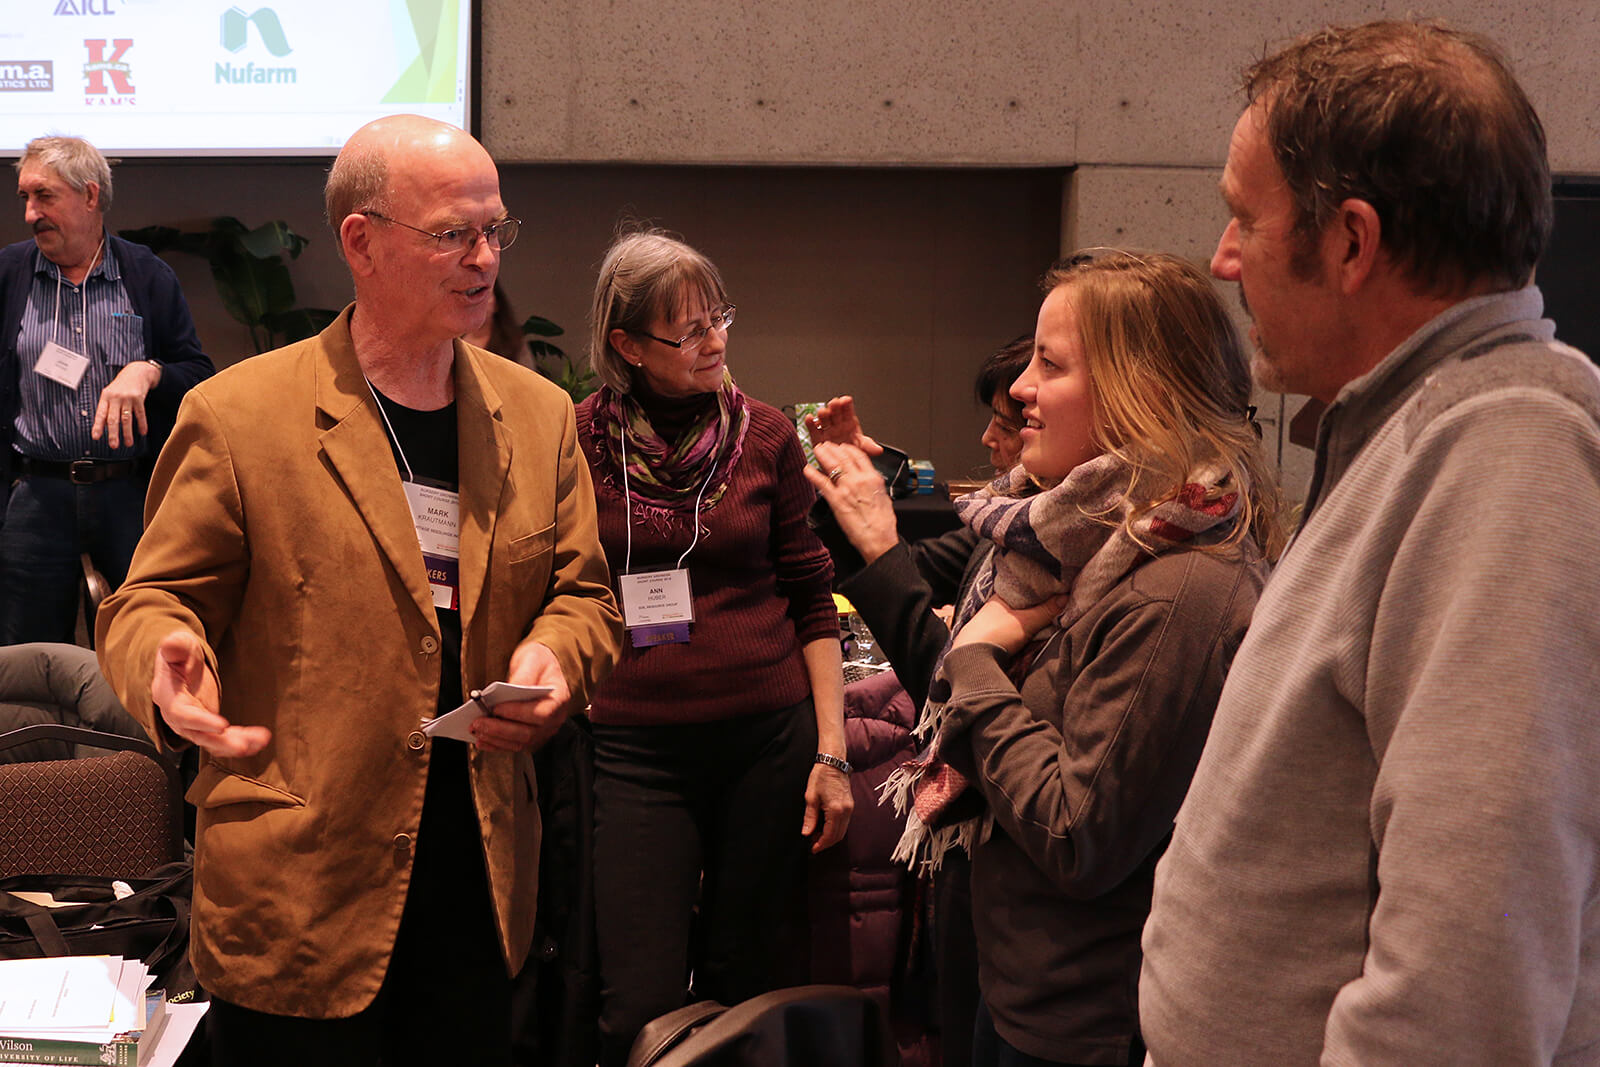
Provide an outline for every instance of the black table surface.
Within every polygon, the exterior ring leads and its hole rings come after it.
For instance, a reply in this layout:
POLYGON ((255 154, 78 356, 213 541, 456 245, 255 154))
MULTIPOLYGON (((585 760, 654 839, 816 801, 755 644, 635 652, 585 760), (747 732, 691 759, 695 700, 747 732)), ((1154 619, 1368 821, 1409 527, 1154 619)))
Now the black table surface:
POLYGON ((902 538, 908 542, 935 537, 954 529, 960 525, 944 485, 936 485, 932 493, 916 494, 897 500, 893 503, 898 529, 902 538))

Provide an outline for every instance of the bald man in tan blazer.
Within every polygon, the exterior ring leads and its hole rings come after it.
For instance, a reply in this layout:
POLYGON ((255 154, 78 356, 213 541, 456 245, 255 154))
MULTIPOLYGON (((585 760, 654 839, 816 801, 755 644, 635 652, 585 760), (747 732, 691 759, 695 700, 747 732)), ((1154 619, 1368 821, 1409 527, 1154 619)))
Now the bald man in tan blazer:
POLYGON ((487 153, 463 131, 411 115, 364 126, 344 148, 329 177, 329 214, 355 282, 356 299, 322 335, 234 366, 189 396, 154 473, 142 539, 127 583, 103 606, 97 626, 103 666, 126 705, 164 746, 199 745, 205 752, 190 798, 199 807, 192 954, 200 979, 216 998, 215 1062, 334 1063, 385 1062, 508 1062, 503 997, 530 946, 540 836, 532 752, 611 667, 621 626, 595 529, 595 502, 566 393, 533 373, 455 339, 484 315, 503 246, 516 236, 487 153), (432 484, 458 501, 459 573, 449 582, 424 558, 406 482, 427 483, 425 459, 436 469, 432 484), (425 737, 422 722, 495 680, 553 687, 548 698, 500 705, 475 724, 472 745, 425 737))

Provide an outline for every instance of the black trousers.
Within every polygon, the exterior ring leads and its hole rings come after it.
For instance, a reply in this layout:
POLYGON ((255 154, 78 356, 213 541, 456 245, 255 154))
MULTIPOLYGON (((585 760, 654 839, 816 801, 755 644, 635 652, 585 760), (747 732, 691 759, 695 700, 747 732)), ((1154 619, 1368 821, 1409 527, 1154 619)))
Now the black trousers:
POLYGON ((646 1022, 686 1003, 692 974, 693 998, 732 1004, 800 979, 784 969, 784 947, 795 943, 806 840, 801 835, 805 791, 817 746, 814 707, 809 699, 791 707, 720 722, 650 727, 596 726, 595 847, 598 942, 603 992, 601 1030, 603 1067, 623 1064, 635 1037, 646 1022))
POLYGON ((467 778, 466 745, 457 741, 435 740, 420 830, 416 843, 413 874, 393 953, 382 987, 371 1006, 344 1019, 312 1019, 266 1014, 214 998, 205 1019, 214 1067, 329 1067, 461 1064, 505 1066, 511 1064, 510 983, 494 920, 482 848, 467 778))
POLYGON ((941 867, 932 874, 934 905, 933 935, 936 961, 937 1006, 943 1067, 973 1067, 972 1042, 981 995, 978 982, 977 944, 972 915, 970 883, 971 859, 965 849, 953 848, 946 853, 941 867))
MULTIPOLYGON (((996 1032, 992 1018, 986 1006, 980 1001, 977 1011, 971 1049, 973 1067, 1076 1067, 1066 1061, 1047 1060, 1019 1051, 996 1032)), ((1141 1067, 1146 1057, 1146 1049, 1140 1037, 1136 1034, 1131 1040, 1130 1049, 1125 1063, 1131 1067, 1141 1067)))

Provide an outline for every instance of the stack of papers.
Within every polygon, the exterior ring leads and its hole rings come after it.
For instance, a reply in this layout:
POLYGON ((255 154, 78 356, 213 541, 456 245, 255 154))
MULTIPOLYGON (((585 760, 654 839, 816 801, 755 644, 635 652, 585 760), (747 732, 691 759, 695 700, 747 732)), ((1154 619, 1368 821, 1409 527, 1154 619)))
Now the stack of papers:
POLYGON ((15 1063, 113 1065, 117 1067, 140 1067, 148 1062, 166 1019, 165 996, 159 991, 150 992, 151 976, 142 961, 115 956, 82 956, 0 961, 0 1061, 15 1063))

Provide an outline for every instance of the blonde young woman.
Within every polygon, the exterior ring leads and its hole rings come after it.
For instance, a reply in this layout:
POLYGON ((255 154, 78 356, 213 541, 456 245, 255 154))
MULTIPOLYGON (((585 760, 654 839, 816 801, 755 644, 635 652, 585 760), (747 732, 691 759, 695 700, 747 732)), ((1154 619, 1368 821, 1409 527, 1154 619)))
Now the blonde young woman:
MULTIPOLYGON (((1047 276, 1031 363, 1011 390, 1023 413, 1021 466, 956 504, 962 520, 996 548, 955 613, 951 644, 934 673, 921 727, 931 745, 890 784, 909 817, 899 857, 935 864, 950 847, 968 847, 983 1002, 974 1035, 973 1063, 983 1065, 1142 1063, 1137 1014, 1140 930, 1149 907, 1153 872, 1200 753, 1231 656, 1242 638, 1265 576, 1263 552, 1275 539, 1275 489, 1248 415, 1251 379, 1235 332, 1206 275, 1175 256, 1109 253, 1070 261, 1047 276)), ((852 467, 866 458, 845 446, 852 467)))
POLYGON ((852 806, 845 755, 840 652, 828 554, 805 521, 815 495, 801 473, 805 462, 793 424, 774 408, 742 394, 727 367, 728 334, 735 312, 716 267, 694 249, 659 232, 619 238, 603 261, 595 295, 591 360, 603 387, 577 408, 579 436, 595 475, 599 530, 623 602, 628 631, 620 664, 591 700, 596 748, 596 895, 602 987, 602 1065, 621 1064, 642 1024, 685 1003, 691 970, 695 997, 734 1003, 785 982, 773 958, 806 848, 825 849, 844 837, 852 806))

